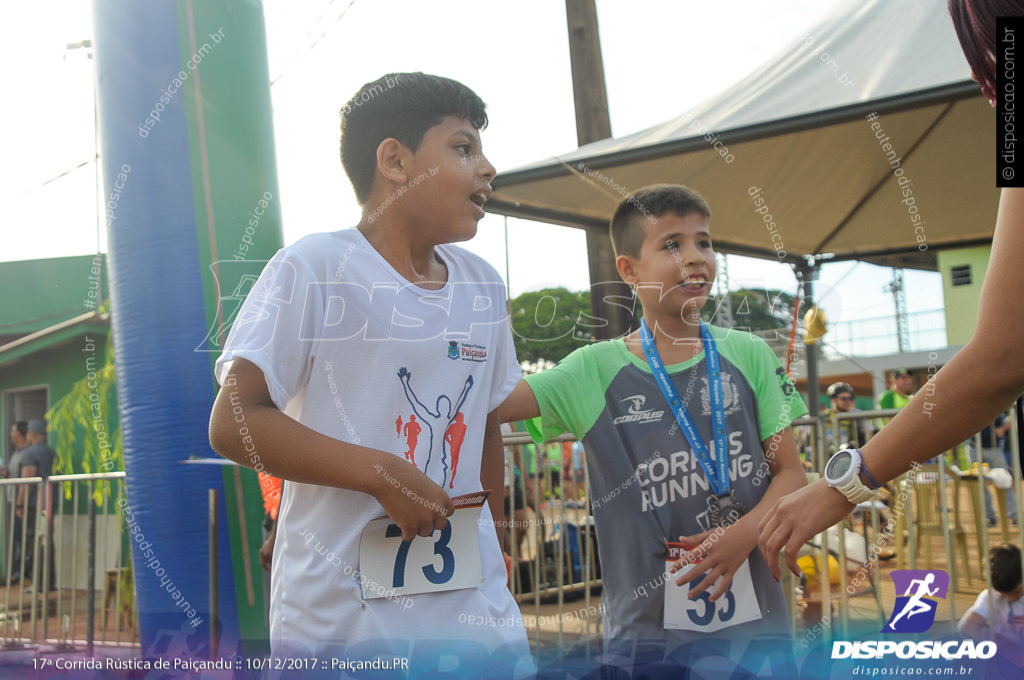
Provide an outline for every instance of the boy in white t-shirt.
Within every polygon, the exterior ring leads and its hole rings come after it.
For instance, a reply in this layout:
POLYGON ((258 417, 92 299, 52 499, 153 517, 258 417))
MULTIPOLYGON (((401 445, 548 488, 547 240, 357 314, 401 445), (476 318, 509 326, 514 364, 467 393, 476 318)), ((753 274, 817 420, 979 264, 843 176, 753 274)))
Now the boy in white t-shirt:
POLYGON ((1022 577, 1021 550, 1012 544, 1005 544, 991 549, 990 553, 991 591, 987 589, 981 592, 972 606, 959 621, 957 628, 961 634, 978 639, 993 639, 993 630, 990 626, 990 599, 994 612, 994 636, 1019 644, 1024 643, 1024 581, 1022 577))
POLYGON ((238 313, 216 371, 221 388, 211 416, 211 444, 223 456, 287 480, 279 511, 270 608, 272 653, 381 662, 372 669, 429 672, 443 663, 460 676, 516 676, 532 670, 527 639, 515 601, 506 586, 506 571, 494 526, 502 526, 503 451, 496 409, 520 379, 505 306, 505 287, 496 271, 479 257, 448 244, 474 237, 495 170, 483 155, 479 132, 488 123, 482 100, 459 82, 420 73, 390 74, 365 85, 342 110, 341 159, 364 211, 357 228, 308 236, 274 255, 238 313), (452 498, 491 489, 491 517, 481 518, 488 504, 459 508, 452 498))

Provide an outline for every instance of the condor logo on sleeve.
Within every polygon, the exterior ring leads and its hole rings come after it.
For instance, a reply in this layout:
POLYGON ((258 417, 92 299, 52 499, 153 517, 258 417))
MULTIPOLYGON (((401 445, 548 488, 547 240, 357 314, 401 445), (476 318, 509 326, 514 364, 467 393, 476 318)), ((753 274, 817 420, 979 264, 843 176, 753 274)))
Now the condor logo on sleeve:
POLYGON ((646 395, 634 395, 620 400, 620 403, 630 403, 626 414, 614 418, 613 423, 616 425, 627 423, 639 423, 637 424, 660 422, 664 414, 664 410, 644 409, 646 399, 646 395))

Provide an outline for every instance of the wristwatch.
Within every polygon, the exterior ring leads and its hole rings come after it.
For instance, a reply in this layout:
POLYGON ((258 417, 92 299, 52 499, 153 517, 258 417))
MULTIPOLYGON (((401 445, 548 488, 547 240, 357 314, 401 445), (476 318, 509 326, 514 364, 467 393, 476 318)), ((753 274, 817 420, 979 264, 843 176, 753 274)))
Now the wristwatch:
POLYGON ((874 496, 877 485, 873 488, 867 486, 860 479, 859 474, 863 469, 869 481, 874 482, 872 477, 864 465, 859 449, 843 449, 836 453, 830 458, 825 467, 825 477, 827 484, 840 492, 852 503, 856 504, 869 500, 874 496))

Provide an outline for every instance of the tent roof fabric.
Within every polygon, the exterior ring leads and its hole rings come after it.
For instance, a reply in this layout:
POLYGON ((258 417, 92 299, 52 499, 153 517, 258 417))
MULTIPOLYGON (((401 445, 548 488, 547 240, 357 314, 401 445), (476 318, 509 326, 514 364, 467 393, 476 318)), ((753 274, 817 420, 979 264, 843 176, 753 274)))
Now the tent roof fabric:
POLYGON ((836 259, 862 259, 883 264, 934 269, 934 250, 990 242, 999 190, 995 187, 995 119, 962 54, 943 0, 849 0, 778 55, 731 88, 671 121, 621 138, 598 141, 571 152, 497 176, 488 211, 571 226, 605 229, 617 203, 638 187, 661 182, 683 183, 702 192, 713 210, 712 228, 719 251, 797 262, 810 255, 830 254, 836 259))

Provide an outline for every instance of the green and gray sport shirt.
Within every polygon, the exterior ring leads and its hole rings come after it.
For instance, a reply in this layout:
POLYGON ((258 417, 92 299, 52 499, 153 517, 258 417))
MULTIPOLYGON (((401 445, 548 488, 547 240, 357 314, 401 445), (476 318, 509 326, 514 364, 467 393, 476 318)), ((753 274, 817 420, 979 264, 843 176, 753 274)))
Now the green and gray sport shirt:
MULTIPOLYGON (((575 351, 554 368, 525 378, 539 402, 541 417, 528 424, 537 441, 569 432, 584 441, 604 586, 605 640, 630 639, 664 640, 675 646, 703 637, 700 633, 663 629, 664 584, 666 541, 711 530, 709 504, 711 494, 705 473, 693 455, 645 360, 630 353, 622 339, 592 344, 575 351)), ((808 410, 773 352, 763 340, 748 333, 709 326, 720 353, 731 484, 739 501, 751 509, 761 500, 771 479, 762 444, 808 410)), ((782 589, 755 547, 749 558, 752 580, 763 619, 721 630, 715 637, 747 637, 760 634, 791 635, 782 589)), ((714 456, 706 360, 702 350, 694 359, 666 367, 699 432, 714 456)))

